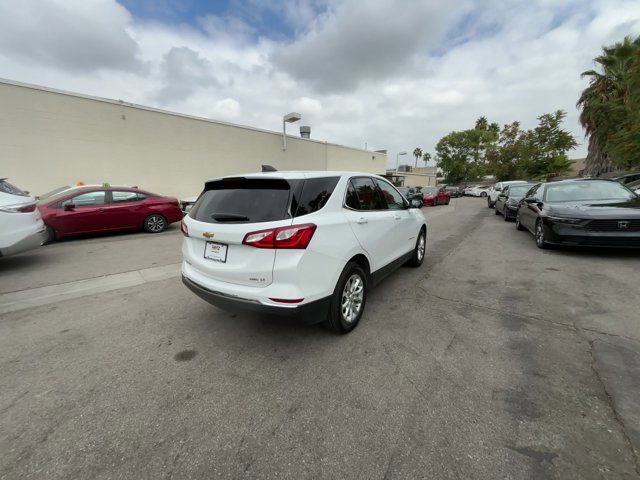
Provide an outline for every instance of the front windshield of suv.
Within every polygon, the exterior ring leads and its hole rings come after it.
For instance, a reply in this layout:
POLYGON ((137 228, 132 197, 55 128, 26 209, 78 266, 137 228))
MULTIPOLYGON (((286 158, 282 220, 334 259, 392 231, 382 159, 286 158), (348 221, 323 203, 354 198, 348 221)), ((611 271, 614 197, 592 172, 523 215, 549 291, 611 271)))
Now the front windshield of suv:
POLYGON ((611 181, 577 181, 568 183, 550 184, 546 186, 545 200, 549 202, 569 202, 623 200, 627 200, 638 197, 635 194, 617 182, 611 181))

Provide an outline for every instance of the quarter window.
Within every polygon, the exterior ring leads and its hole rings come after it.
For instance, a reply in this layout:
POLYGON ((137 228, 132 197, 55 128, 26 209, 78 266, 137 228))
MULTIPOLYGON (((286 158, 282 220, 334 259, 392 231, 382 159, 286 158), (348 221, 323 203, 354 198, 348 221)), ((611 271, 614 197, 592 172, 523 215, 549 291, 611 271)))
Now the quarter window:
POLYGON ((323 208, 331 196, 334 189, 338 182, 339 177, 322 177, 305 179, 300 196, 294 216, 297 217, 309 214, 317 211, 323 208))

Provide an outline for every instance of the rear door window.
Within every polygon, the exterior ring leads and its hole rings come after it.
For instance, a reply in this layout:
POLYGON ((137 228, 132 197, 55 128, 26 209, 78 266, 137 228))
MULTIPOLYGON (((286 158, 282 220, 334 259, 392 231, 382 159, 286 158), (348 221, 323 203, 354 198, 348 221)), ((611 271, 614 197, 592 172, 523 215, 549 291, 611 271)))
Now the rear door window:
POLYGON ((376 186, 371 178, 365 177, 358 177, 350 179, 355 192, 358 204, 357 210, 381 210, 386 209, 386 205, 384 203, 379 190, 376 186))
POLYGON ((255 223, 276 221, 290 218, 289 207, 291 188, 289 182, 283 179, 249 179, 241 177, 210 181, 205 186, 205 190, 198 199, 190 211, 189 215, 196 220, 209 223, 255 223))
POLYGON ((312 178, 304 180, 301 193, 295 209, 294 216, 299 217, 315 212, 323 208, 331 196, 338 182, 339 177, 323 177, 319 178, 312 178))
POLYGON ((397 210, 405 208, 405 204, 403 198, 389 183, 375 178, 375 182, 379 188, 388 209, 397 210))
POLYGON ((143 200, 145 196, 141 196, 138 192, 124 191, 112 191, 112 203, 119 203, 134 202, 143 200))

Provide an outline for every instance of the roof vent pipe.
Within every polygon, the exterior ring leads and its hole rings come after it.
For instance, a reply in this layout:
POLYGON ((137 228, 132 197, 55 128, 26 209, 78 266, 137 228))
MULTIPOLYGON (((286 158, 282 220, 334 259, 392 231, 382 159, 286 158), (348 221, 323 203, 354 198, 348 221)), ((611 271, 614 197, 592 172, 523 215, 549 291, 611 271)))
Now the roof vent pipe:
POLYGON ((310 126, 301 126, 300 129, 300 136, 303 138, 308 139, 310 138, 311 128, 310 126))

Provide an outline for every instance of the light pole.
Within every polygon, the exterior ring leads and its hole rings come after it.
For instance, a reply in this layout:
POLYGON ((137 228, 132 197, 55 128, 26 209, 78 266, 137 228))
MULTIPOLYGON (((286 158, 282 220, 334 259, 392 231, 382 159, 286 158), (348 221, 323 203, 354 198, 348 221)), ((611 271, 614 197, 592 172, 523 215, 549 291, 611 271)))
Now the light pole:
POLYGON ((301 119, 301 115, 300 114, 295 112, 291 112, 283 117, 283 151, 287 150, 286 149, 286 123, 292 123, 300 120, 301 119))
POLYGON ((405 151, 400 151, 402 152, 398 152, 396 156, 396 166, 395 170, 397 174, 398 170, 399 156, 406 155, 407 155, 407 152, 405 151))

